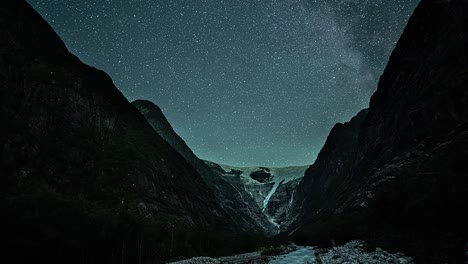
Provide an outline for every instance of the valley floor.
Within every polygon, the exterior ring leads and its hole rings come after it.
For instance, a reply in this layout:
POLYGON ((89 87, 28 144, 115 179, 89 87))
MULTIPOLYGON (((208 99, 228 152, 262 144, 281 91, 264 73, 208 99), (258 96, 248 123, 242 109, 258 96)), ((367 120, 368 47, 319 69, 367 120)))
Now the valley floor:
POLYGON ((287 254, 275 256, 262 256, 259 252, 255 252, 233 256, 220 258, 198 257, 173 263, 175 264, 218 264, 222 263, 231 264, 261 264, 265 263, 276 264, 310 264, 329 263, 333 264, 350 263, 366 263, 375 264, 379 263, 388 264, 410 264, 414 263, 412 259, 400 253, 390 253, 378 248, 374 251, 370 252, 366 252, 364 242, 360 241, 352 241, 344 245, 328 249, 315 249, 312 247, 297 247, 287 254))

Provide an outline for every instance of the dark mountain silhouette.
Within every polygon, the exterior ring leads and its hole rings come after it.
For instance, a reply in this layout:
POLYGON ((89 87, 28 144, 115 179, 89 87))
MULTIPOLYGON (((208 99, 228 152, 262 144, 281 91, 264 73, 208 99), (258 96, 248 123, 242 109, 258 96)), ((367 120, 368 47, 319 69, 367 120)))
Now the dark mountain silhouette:
POLYGON ((105 73, 82 63, 66 49, 64 44, 49 25, 24 0, 2 0, 0 4, 0 148, 1 152, 0 177, 2 222, 1 233, 5 243, 3 260, 16 263, 33 261, 102 262, 140 263, 148 259, 160 261, 182 255, 225 254, 249 248, 251 235, 247 235, 236 223, 235 219, 221 206, 213 192, 194 167, 156 133, 141 114, 123 96, 105 73))
POLYGON ((237 226, 248 232, 255 232, 259 234, 272 235, 277 232, 275 227, 268 220, 254 200, 246 191, 243 185, 239 182, 227 181, 222 170, 214 168, 214 166, 198 158, 187 145, 181 137, 177 135, 159 107, 150 101, 142 100, 131 102, 145 117, 156 132, 174 148, 203 177, 221 205, 232 217, 237 226))
POLYGON ((379 82, 378 89, 372 97, 368 111, 360 113, 348 123, 335 125, 315 163, 310 167, 298 188, 295 201, 296 219, 290 218, 289 231, 298 241, 320 243, 330 245, 332 240, 342 242, 357 238, 369 240, 377 245, 406 251, 423 263, 463 263, 464 245, 467 240, 468 168, 468 33, 468 0, 438 1, 423 0, 415 11, 397 45, 379 82))
POLYGON ((0 208, 2 213, 0 229, 4 242, 2 260, 9 263, 53 262, 100 263, 131 263, 158 262, 198 255, 224 255, 249 251, 271 242, 263 237, 275 231, 272 222, 284 232, 277 239, 293 239, 299 243, 329 246, 355 239, 363 239, 372 245, 407 253, 420 263, 463 263, 468 237, 466 208, 468 199, 468 0, 422 0, 392 54, 368 109, 363 110, 347 123, 335 125, 317 159, 302 178, 294 174, 291 181, 274 176, 274 168, 236 168, 200 160, 174 131, 160 109, 151 102, 140 100, 130 104, 114 85, 107 74, 83 63, 70 53, 52 28, 23 0, 2 0, 0 6, 0 208), (265 206, 263 214, 259 205, 265 206))

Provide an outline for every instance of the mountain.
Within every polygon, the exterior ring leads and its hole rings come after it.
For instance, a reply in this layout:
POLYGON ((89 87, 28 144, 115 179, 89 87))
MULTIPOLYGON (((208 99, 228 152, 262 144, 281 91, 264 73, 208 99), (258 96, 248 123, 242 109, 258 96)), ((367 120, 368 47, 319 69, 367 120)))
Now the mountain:
POLYGON ((176 150, 204 179, 208 183, 208 187, 212 190, 221 205, 233 219, 238 227, 242 228, 244 231, 261 235, 265 234, 270 236, 277 233, 277 229, 273 225, 262 212, 260 208, 242 186, 236 182, 228 181, 223 177, 224 172, 215 166, 211 166, 204 161, 198 158, 187 145, 181 137, 177 135, 159 107, 150 101, 142 100, 137 100, 131 103, 144 115, 148 122, 158 134, 176 150))
POLYGON ((338 243, 357 238, 368 240, 376 245, 405 251, 414 256, 418 263, 464 263, 464 245, 468 240, 466 208, 468 204, 468 55, 468 1, 461 0, 441 1, 422 0, 416 9, 390 58, 387 66, 379 81, 378 88, 371 100, 369 109, 359 114, 348 123, 335 125, 315 163, 308 169, 297 190, 293 204, 295 215, 290 217, 287 232, 299 242, 330 244, 333 239, 338 243))
POLYGON ((212 167, 217 166, 223 177, 230 182, 238 186, 242 186, 262 210, 263 213, 276 228, 278 233, 283 229, 282 222, 288 219, 295 190, 298 184, 302 178, 308 166, 293 166, 280 168, 270 167, 238 167, 221 164, 217 164, 206 161, 212 167))
POLYGON ((279 224, 288 212, 292 193, 308 166, 296 166, 281 168, 253 167, 237 167, 201 160, 191 150, 180 136, 176 133, 159 107, 150 101, 144 100, 137 100, 132 103, 145 117, 156 132, 184 157, 187 162, 193 166, 206 181, 225 210, 236 219, 236 224, 249 232, 263 233, 269 235, 277 234, 280 230, 279 224), (274 202, 269 203, 270 199, 274 202))
POLYGON ((132 102, 132 105, 137 108, 140 113, 145 117, 148 122, 157 133, 161 137, 167 142, 190 164, 194 165, 194 167, 205 167, 204 162, 197 158, 196 156, 181 137, 176 133, 167 119, 159 107, 153 103, 149 101, 145 100, 137 100, 132 102))
POLYGON ((236 220, 223 206, 197 170, 149 125, 144 116, 123 97, 106 73, 84 64, 67 50, 64 44, 50 26, 24 0, 2 0, 0 4, 0 118, 2 125, 0 132, 0 209, 2 213, 1 231, 4 242, 2 258, 6 261, 16 263, 38 261, 87 263, 161 261, 183 255, 226 254, 250 248, 257 240, 236 224, 236 220))
POLYGON ((355 153, 358 146, 358 138, 361 127, 368 113, 368 109, 364 109, 349 121, 343 124, 339 123, 332 128, 329 135, 314 164, 307 169, 303 178, 296 189, 289 216, 283 219, 283 231, 287 231, 293 222, 299 219, 301 223, 307 221, 309 216, 310 210, 315 210, 315 206, 320 206, 321 209, 329 206, 327 203, 331 201, 330 197, 334 195, 335 187, 333 185, 334 181, 340 181, 340 175, 347 175, 352 168, 352 160, 356 153, 355 153))

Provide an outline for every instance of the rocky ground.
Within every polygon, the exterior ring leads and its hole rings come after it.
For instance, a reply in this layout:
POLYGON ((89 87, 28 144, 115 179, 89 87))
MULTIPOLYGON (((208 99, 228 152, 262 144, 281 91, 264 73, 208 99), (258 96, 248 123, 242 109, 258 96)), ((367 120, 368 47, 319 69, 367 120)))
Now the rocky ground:
POLYGON ((216 264, 220 263, 253 264, 261 264, 265 263, 278 264, 288 263, 289 264, 317 264, 321 263, 340 264, 369 264, 413 264, 413 259, 400 253, 390 253, 379 248, 372 251, 367 251, 364 241, 352 241, 344 245, 327 249, 315 249, 312 247, 298 247, 294 250, 284 255, 272 256, 263 256, 258 252, 220 258, 198 257, 173 263, 180 264, 216 264))
POLYGON ((184 260, 176 262, 172 262, 172 264, 210 264, 216 264, 221 263, 217 260, 209 257, 197 257, 186 260, 184 260))
POLYGON ((414 263, 412 259, 400 253, 390 253, 379 248, 375 249, 374 251, 368 252, 365 249, 365 243, 361 241, 352 241, 344 245, 325 250, 316 250, 316 261, 313 263, 331 263, 335 264, 342 263, 354 263, 370 263, 368 264, 375 263, 390 263, 407 264, 414 263))

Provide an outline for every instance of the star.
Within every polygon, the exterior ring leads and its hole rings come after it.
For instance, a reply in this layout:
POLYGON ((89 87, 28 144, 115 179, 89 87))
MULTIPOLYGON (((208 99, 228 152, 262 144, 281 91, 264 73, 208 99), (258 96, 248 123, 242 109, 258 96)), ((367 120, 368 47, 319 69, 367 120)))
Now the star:
POLYGON ((144 99, 152 101, 161 107, 176 131, 200 158, 231 165, 282 166, 312 164, 334 123, 347 121, 362 109, 366 107, 393 48, 419 0, 286 0, 282 1, 262 0, 249 1, 243 0, 218 1, 214 0, 183 1, 179 0, 101 1, 93 0, 53 1, 27 0, 49 22, 65 42, 68 48, 84 62, 107 72, 128 100, 144 99))

